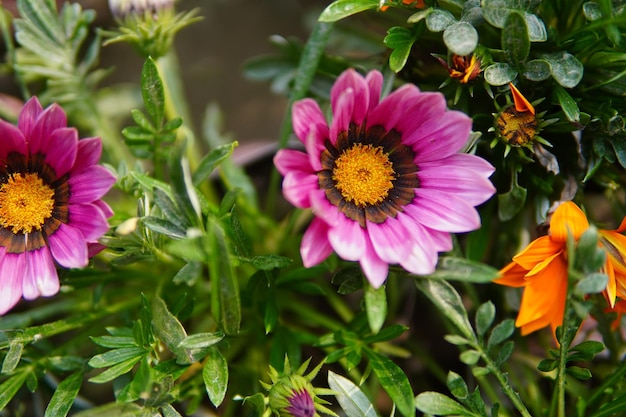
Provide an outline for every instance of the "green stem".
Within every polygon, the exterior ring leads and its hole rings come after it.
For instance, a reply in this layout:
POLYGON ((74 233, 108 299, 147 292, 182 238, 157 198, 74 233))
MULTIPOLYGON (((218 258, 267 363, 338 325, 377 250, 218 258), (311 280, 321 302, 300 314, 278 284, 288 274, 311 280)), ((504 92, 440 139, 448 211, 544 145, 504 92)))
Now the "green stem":
MULTIPOLYGON (((279 136, 279 149, 286 147, 290 135, 292 131, 292 106, 294 102, 305 97, 314 76, 333 27, 332 23, 317 22, 309 39, 302 52, 293 88, 290 93, 286 111, 283 119, 279 136)), ((273 213, 277 196, 280 177, 277 170, 273 169, 271 174, 266 205, 266 213, 273 213)))
POLYGON ((565 388, 566 383, 565 378, 565 373, 567 365, 567 358, 570 346, 576 334, 580 323, 575 314, 571 305, 569 298, 566 302, 563 325, 561 328, 562 334, 560 338, 560 343, 558 363, 556 383, 557 397, 557 417, 566 417, 565 388), (579 322, 573 326, 575 322, 579 322))

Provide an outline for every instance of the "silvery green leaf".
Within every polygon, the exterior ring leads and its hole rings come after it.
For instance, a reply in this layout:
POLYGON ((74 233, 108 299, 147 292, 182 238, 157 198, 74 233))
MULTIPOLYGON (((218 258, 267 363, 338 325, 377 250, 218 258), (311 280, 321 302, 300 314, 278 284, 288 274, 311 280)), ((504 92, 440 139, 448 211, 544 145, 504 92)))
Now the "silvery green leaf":
POLYGON ((586 18, 591 21, 597 20, 601 18, 602 14, 600 6, 597 2, 593 1, 588 1, 583 4, 583 13, 586 18))
POLYGON ((466 22, 458 22, 446 28, 443 35, 443 41, 452 53, 462 56, 471 54, 475 49, 478 44, 478 34, 475 28, 470 24, 466 22))
POLYGON ((542 59, 535 59, 527 62, 524 66, 522 75, 526 78, 532 81, 542 81, 547 79, 551 76, 550 70, 550 66, 548 62, 542 59))
POLYGON ((429 30, 433 32, 439 32, 443 31, 450 26, 457 22, 455 18, 451 13, 446 10, 438 9, 433 9, 426 17, 426 25, 429 30))
POLYGON ((330 389, 336 392, 335 396, 339 404, 348 416, 353 417, 378 417, 373 406, 365 394, 350 380, 331 371, 328 371, 328 382, 330 389))
POLYGON ((574 56, 566 52, 560 52, 545 56, 545 60, 549 62, 552 76, 561 86, 568 88, 573 88, 580 82, 583 76, 584 68, 582 63, 574 56))
POLYGON ((524 16, 527 25, 528 31, 528 37, 531 42, 545 42, 547 39, 547 33, 545 25, 543 21, 537 16, 533 14, 529 13, 525 13, 524 16))
POLYGON ((506 63, 495 63, 486 68, 484 72, 484 77, 487 82, 491 85, 495 86, 499 86, 504 85, 514 80, 518 73, 513 67, 506 63))

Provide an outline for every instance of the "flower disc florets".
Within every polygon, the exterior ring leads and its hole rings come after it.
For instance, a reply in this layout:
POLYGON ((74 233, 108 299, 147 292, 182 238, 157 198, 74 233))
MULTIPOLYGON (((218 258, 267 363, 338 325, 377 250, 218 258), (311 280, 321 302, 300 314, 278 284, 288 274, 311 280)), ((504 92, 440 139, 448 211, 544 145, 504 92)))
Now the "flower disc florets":
POLYGON ((331 91, 332 122, 328 125, 321 109, 311 98, 294 103, 293 120, 295 132, 307 151, 280 150, 275 158, 275 165, 284 176, 283 189, 285 197, 297 207, 312 208, 316 216, 302 238, 301 253, 305 267, 312 266, 324 260, 333 250, 343 259, 360 262, 365 275, 373 286, 378 287, 386 280, 389 264, 398 264, 414 274, 428 274, 434 271, 439 252, 451 250, 452 246, 451 233, 471 231, 479 227, 480 219, 475 207, 490 198, 495 190, 488 178, 494 170, 490 164, 477 156, 460 153, 470 136, 471 119, 462 112, 447 110, 443 94, 422 92, 414 85, 404 85, 381 100, 382 75, 376 70, 363 77, 353 70, 348 70, 339 76, 331 91))
POLYGON ((66 115, 59 106, 53 105, 44 110, 35 97, 25 104, 16 126, 0 119, 0 135, 2 139, 0 146, 0 314, 4 314, 17 303, 22 296, 27 299, 53 295, 60 289, 55 263, 67 268, 85 267, 98 239, 108 230, 108 219, 113 211, 100 199, 116 181, 111 173, 97 164, 103 148, 99 137, 79 140, 76 129, 67 127, 66 115))

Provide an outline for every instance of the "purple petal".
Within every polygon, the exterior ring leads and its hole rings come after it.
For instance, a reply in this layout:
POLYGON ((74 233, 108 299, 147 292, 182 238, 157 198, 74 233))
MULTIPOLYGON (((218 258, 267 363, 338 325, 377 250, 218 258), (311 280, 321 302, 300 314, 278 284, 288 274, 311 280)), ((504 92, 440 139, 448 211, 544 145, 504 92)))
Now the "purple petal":
POLYGON ((433 249, 438 252, 447 252, 453 249, 452 235, 448 232, 444 232, 432 229, 426 226, 421 225, 425 229, 432 240, 433 249))
POLYGON ((88 167, 97 164, 101 158, 102 150, 102 144, 101 139, 96 137, 97 138, 86 138, 78 141, 77 157, 73 169, 73 173, 79 173, 88 167))
POLYGON ((47 246, 39 249, 25 252, 26 266, 23 284, 23 295, 25 299, 30 300, 34 299, 40 296, 52 296, 58 292, 60 285, 56 269, 51 255, 47 246))
POLYGON ((308 98, 294 102, 292 109, 292 120, 294 133, 304 144, 312 129, 319 125, 327 127, 327 122, 318 104, 315 100, 308 98))
POLYGON ((365 80, 368 85, 370 94, 369 99, 369 110, 371 110, 378 105, 380 101, 380 97, 382 88, 383 78, 382 74, 376 70, 372 70, 366 75, 365 80))
POLYGON ((55 171, 57 178, 61 177, 71 170, 75 162, 77 154, 78 134, 75 128, 60 128, 51 133, 50 139, 50 143, 53 144, 48 150, 46 154, 46 161, 55 171))
POLYGON ((359 262, 364 274, 370 283, 375 288, 379 288, 386 280, 388 273, 388 264, 379 258, 374 249, 368 240, 366 243, 366 250, 364 255, 359 262))
POLYGON ((67 125, 67 120, 66 115, 62 108, 56 104, 52 104, 39 117, 32 129, 29 136, 26 136, 30 153, 33 154, 40 153, 47 154, 48 150, 55 145, 50 139, 53 131, 59 128, 65 128, 67 125))
POLYGON ((328 201, 324 190, 318 189, 310 193, 310 201, 313 212, 316 216, 324 220, 329 226, 334 227, 338 225, 346 216, 335 206, 328 201))
POLYGON ((366 243, 367 239, 365 230, 356 222, 344 216, 338 216, 340 220, 338 224, 330 229, 328 234, 328 238, 332 247, 339 256, 345 260, 354 261, 360 260, 365 255, 366 243))
POLYGON ((407 236, 410 232, 397 220, 389 216, 384 223, 379 224, 367 222, 367 231, 373 247, 377 255, 384 261, 391 264, 398 263, 407 256, 410 249, 410 240, 407 240, 407 236))
POLYGON ((22 286, 25 268, 25 258, 24 253, 15 254, 13 253, 6 253, 5 247, 2 247, 3 254, 0 263, 0 281, 1 285, 0 298, 0 316, 9 311, 19 301, 22 296, 22 286))
POLYGON ((88 250, 88 257, 91 258, 106 249, 106 246, 97 242, 96 243, 88 242, 87 246, 88 250))
POLYGON ((54 259, 62 266, 66 268, 82 268, 88 265, 88 260, 87 245, 83 235, 79 230, 66 224, 61 224, 61 226, 51 235, 48 238, 50 250, 54 259))
POLYGON ((280 174, 284 176, 293 171, 298 171, 306 173, 313 174, 314 170, 310 166, 308 156, 304 153, 300 151, 287 149, 281 149, 276 154, 273 160, 276 167, 280 174))
POLYGON ((107 219, 113 216, 114 212, 108 204, 102 200, 97 200, 92 203, 96 204, 104 214, 107 219))
POLYGON ((100 198, 107 193, 116 180, 114 175, 104 167, 95 165, 87 168, 77 175, 72 175, 68 181, 70 188, 70 196, 69 203, 73 204, 90 203, 100 198))
MULTIPOLYGON (((419 98, 425 93, 420 93, 418 88, 411 84, 406 84, 394 91, 381 101, 379 105, 370 112, 367 123, 368 127, 379 125, 383 126, 387 130, 394 128, 399 124, 401 120, 419 120, 420 115, 410 109, 419 106, 422 99, 419 98)), ((400 133, 404 133, 403 129, 400 133)))
POLYGON ((105 213, 95 204, 75 204, 70 206, 69 211, 69 218, 68 225, 69 225, 81 231, 86 241, 94 241, 100 238, 108 231, 109 227, 105 213))
POLYGON ((351 88, 347 90, 343 91, 337 100, 336 110, 333 110, 333 117, 330 128, 329 134, 329 138, 332 143, 336 143, 339 134, 348 130, 350 125, 351 120, 354 107, 354 92, 351 88))
POLYGON ((421 242, 417 242, 412 247, 412 249, 408 256, 399 264, 410 273, 420 275, 425 275, 432 274, 435 270, 438 259, 437 251, 433 247, 421 242))
POLYGON ((352 91, 348 98, 352 101, 350 104, 350 110, 348 118, 348 123, 342 126, 348 126, 349 122, 353 122, 360 126, 366 117, 369 106, 370 91, 365 79, 353 69, 348 69, 338 77, 331 90, 331 103, 333 116, 336 117, 337 113, 346 105, 342 103, 341 97, 348 91, 352 91))
POLYGON ((37 120, 43 112, 43 108, 37 98, 38 97, 33 96, 26 102, 21 111, 19 116, 18 123, 19 129, 23 132, 25 137, 30 137, 33 128, 37 120))
POLYGON ((417 174, 420 182, 420 188, 425 189, 436 189, 453 194, 463 199, 469 204, 475 206, 480 204, 492 197, 495 192, 495 188, 489 179, 485 178, 475 171, 469 168, 448 164, 447 158, 437 165, 433 164, 429 166, 420 165, 420 170, 417 174))
POLYGON ((426 169, 432 167, 439 167, 443 163, 448 166, 458 167, 470 169, 477 174, 486 178, 490 177, 494 173, 495 169, 489 162, 482 158, 475 155, 463 154, 462 152, 448 156, 444 161, 426 161, 420 162, 420 169, 426 169))
POLYGON ((417 155, 416 162, 438 160, 445 158, 458 152, 467 142, 471 130, 472 122, 470 118, 462 112, 456 111, 447 111, 438 118, 434 118, 425 122, 405 139, 405 143, 411 144, 417 155))
POLYGON ((293 171, 284 176, 282 186, 283 196, 293 205, 300 208, 307 208, 311 207, 311 204, 309 196, 311 192, 319 189, 318 178, 315 174, 308 174, 301 171, 293 171))
POLYGON ((415 190, 416 196, 412 203, 404 206, 405 212, 414 220, 433 229, 446 232, 457 233, 467 232, 476 229, 480 227, 480 218, 476 210, 463 199, 448 193, 437 190, 420 188, 415 190))
POLYGON ((319 218, 315 218, 305 232, 302 239, 300 251, 304 266, 308 268, 318 264, 325 260, 332 252, 332 248, 330 244, 327 236, 329 229, 328 225, 319 218))
POLYGON ((17 152, 21 154, 27 154, 26 140, 22 132, 14 125, 0 119, 0 137, 2 141, 2 145, 0 147, 0 161, 4 161, 9 153, 13 152, 17 152))

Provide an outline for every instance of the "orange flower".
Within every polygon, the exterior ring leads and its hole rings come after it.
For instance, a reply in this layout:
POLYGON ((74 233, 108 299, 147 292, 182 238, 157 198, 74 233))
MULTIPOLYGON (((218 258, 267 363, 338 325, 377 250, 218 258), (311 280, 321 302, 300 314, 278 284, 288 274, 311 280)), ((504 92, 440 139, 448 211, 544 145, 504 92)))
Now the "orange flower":
POLYGON ((481 71, 481 61, 474 55, 462 56, 453 54, 451 60, 451 66, 444 60, 438 57, 436 57, 441 64, 446 68, 451 78, 459 79, 459 83, 465 84, 477 78, 481 71))
MULTIPOLYGON (((414 4, 414 7, 419 9, 427 7, 423 0, 402 0, 402 4, 406 5, 410 5, 414 4)), ((389 7, 389 5, 385 5, 380 7, 381 12, 382 11, 386 11, 389 7)))
MULTIPOLYGON (((500 271, 501 276, 494 281, 499 284, 514 287, 524 287, 520 309, 515 325, 522 328, 522 336, 550 325, 553 332, 562 324, 568 285, 566 245, 568 230, 577 241, 589 225, 588 220, 578 206, 569 201, 560 205, 553 214, 548 234, 533 241, 520 253, 514 257, 512 262, 500 271)), ((599 244, 608 254, 602 271, 610 277, 605 293, 612 306, 615 304, 615 294, 626 297, 626 266, 624 255, 626 251, 626 236, 620 234, 626 227, 626 217, 619 228, 614 231, 599 230, 600 239, 599 244)))

